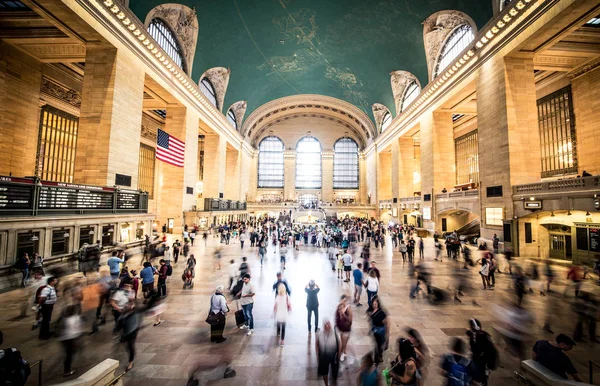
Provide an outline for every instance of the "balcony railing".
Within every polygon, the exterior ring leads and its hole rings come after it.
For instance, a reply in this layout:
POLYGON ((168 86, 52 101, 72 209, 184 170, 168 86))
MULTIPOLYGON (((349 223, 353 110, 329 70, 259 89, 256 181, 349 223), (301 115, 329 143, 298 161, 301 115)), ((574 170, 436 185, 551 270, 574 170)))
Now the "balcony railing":
POLYGON ((587 177, 581 177, 566 179, 539 182, 530 184, 516 185, 513 188, 513 195, 525 195, 537 193, 553 193, 573 191, 592 190, 596 190, 600 188, 600 176, 589 176, 587 177))
POLYGON ((477 189, 469 189, 471 190, 467 190, 455 192, 450 192, 438 194, 435 195, 436 200, 439 199, 447 199, 454 198, 452 199, 463 198, 469 198, 478 197, 479 193, 477 189))
POLYGON ((148 213, 148 193, 139 191, 122 189, 116 187, 103 187, 47 181, 43 181, 36 178, 21 178, 0 176, 0 216, 24 216, 103 214, 134 213, 148 213))
POLYGON ((246 202, 230 200, 222 199, 208 198, 204 198, 204 207, 203 211, 207 212, 214 211, 235 211, 246 210, 247 206, 246 202))

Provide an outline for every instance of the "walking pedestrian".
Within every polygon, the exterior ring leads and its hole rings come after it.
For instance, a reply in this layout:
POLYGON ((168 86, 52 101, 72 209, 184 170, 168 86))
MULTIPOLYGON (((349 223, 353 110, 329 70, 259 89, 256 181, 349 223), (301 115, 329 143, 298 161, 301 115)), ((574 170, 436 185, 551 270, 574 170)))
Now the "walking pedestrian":
POLYGON ((168 277, 169 267, 164 259, 159 260, 160 266, 158 273, 158 287, 157 285, 158 292, 158 296, 162 297, 166 297, 167 295, 167 286, 166 282, 168 277))
POLYGON ((288 314, 291 310, 291 305, 287 291, 286 287, 283 282, 278 284, 277 291, 277 296, 275 297, 274 308, 274 315, 275 321, 277 325, 277 335, 280 339, 280 346, 284 345, 285 336, 285 332, 288 314))
POLYGON ((45 340, 49 339, 51 335, 50 326, 51 319, 53 310, 57 300, 56 286, 59 280, 55 277, 50 277, 47 282, 47 285, 42 288, 38 301, 41 308, 41 314, 42 320, 39 335, 39 339, 45 340))
POLYGON ((239 238, 241 246, 241 249, 245 248, 244 247, 244 242, 246 241, 247 237, 246 233, 243 230, 240 234, 239 238))
POLYGON ((354 304, 358 307, 363 306, 360 302, 363 286, 363 280, 362 263, 358 263, 357 268, 353 271, 354 283, 354 289, 355 287, 354 296, 354 304))
POLYGON ((379 281, 377 278, 375 271, 372 269, 369 273, 367 277, 367 279, 364 283, 365 288, 366 287, 368 299, 368 305, 370 311, 372 308, 372 304, 373 298, 377 295, 379 287, 379 281))
POLYGON ((310 280, 305 289, 306 294, 307 292, 307 300, 306 304, 308 316, 307 318, 308 324, 308 333, 311 334, 311 314, 314 314, 315 327, 314 331, 318 333, 319 327, 319 315, 318 306, 319 308, 318 294, 320 290, 319 286, 316 284, 314 280, 310 280))
POLYGON ((173 257, 175 264, 176 262, 177 264, 180 253, 181 248, 181 244, 178 239, 172 245, 173 257))
POLYGON ((261 267, 263 264, 263 263, 266 253, 266 246, 264 241, 261 241, 259 247, 259 252, 261 267))
POLYGON ((63 363, 63 376, 66 377, 73 375, 76 371, 72 369, 72 363, 78 345, 77 344, 78 339, 83 333, 83 321, 80 312, 75 305, 70 305, 65 308, 61 317, 58 323, 58 338, 62 343, 65 355, 63 363))
POLYGON ((113 250, 112 255, 109 259, 108 258, 107 264, 109 267, 110 275, 113 280, 117 280, 119 278, 120 272, 121 271, 120 264, 125 262, 124 258, 119 258, 118 256, 118 252, 113 250))
POLYGON ((322 377, 324 382, 325 386, 329 386, 330 375, 331 373, 331 379, 335 383, 337 379, 339 368, 340 345, 337 335, 333 329, 329 320, 325 319, 323 322, 323 329, 319 333, 315 342, 315 348, 318 360, 318 375, 322 377))
POLYGON ((148 300, 149 295, 154 289, 154 275, 158 275, 157 270, 148 262, 144 262, 143 267, 144 267, 140 272, 140 276, 142 280, 142 291, 144 299, 148 300))
POLYGON ((337 307, 335 315, 335 321, 336 327, 340 334, 341 345, 340 352, 340 362, 344 361, 346 357, 346 350, 348 341, 350 336, 353 318, 352 310, 351 309, 347 302, 349 296, 343 294, 337 307))
POLYGON ((424 241, 422 237, 420 236, 419 235, 418 247, 420 259, 424 259, 424 241))
POLYGON ((255 289, 254 285, 250 281, 250 274, 245 274, 243 277, 243 281, 244 283, 241 292, 240 305, 241 303, 246 322, 246 324, 239 328, 243 329, 248 329, 247 335, 249 336, 253 334, 254 328, 253 307, 254 303, 255 289))
POLYGON ((359 374, 357 380, 357 386, 380 386, 382 381, 380 376, 374 363, 372 353, 367 353, 369 354, 364 355, 361 361, 361 366, 359 370, 359 374))
POLYGON ((15 267, 19 269, 20 270, 22 274, 21 287, 24 288, 27 284, 29 277, 29 267, 31 262, 29 257, 27 253, 24 253, 24 255, 18 259, 15 265, 15 267))
POLYGON ((423 383, 422 375, 417 365, 417 356, 415 348, 411 341, 409 339, 399 338, 398 343, 399 354, 393 362, 392 360, 392 366, 389 373, 392 385, 410 385, 421 386, 423 383))
POLYGON ((389 333, 390 323, 386 313, 381 307, 379 298, 376 295, 372 300, 372 305, 371 310, 368 314, 371 322, 371 333, 373 334, 375 342, 374 358, 375 364, 381 363, 383 360, 382 355, 389 342, 389 333))
POLYGON ((214 294, 211 298, 211 303, 210 307, 209 316, 213 314, 216 320, 211 326, 211 342, 218 343, 223 343, 226 339, 223 335, 226 323, 226 315, 229 311, 229 307, 227 305, 226 299, 223 293, 224 289, 223 285, 219 285, 215 290, 214 294))
POLYGON ((470 385, 474 371, 474 367, 471 360, 470 360, 465 356, 466 350, 465 343, 460 338, 454 337, 451 340, 449 345, 451 352, 444 355, 441 363, 441 367, 444 377, 448 379, 447 384, 450 385, 470 385))
POLYGON ((407 252, 407 246, 403 240, 400 241, 399 252, 401 253, 403 262, 406 262, 407 252))
POLYGON ((344 282, 350 282, 350 274, 352 270, 352 268, 353 258, 351 254, 349 254, 347 250, 344 250, 344 253, 342 257, 344 268, 343 267, 345 274, 345 278, 344 282))

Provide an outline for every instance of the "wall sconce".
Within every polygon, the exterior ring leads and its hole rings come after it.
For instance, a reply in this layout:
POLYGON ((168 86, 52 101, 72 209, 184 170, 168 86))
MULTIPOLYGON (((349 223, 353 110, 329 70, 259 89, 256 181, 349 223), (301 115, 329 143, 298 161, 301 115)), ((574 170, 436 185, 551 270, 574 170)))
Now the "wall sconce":
POLYGON ((555 215, 553 211, 551 213, 551 217, 555 217, 555 215))
POLYGON ((70 236, 71 235, 67 232, 66 231, 63 235, 64 238, 69 238, 70 236))
POLYGON ((90 235, 94 235, 95 232, 92 230, 90 230, 88 234, 90 235))
POLYGON ((567 215, 570 216, 572 215, 571 211, 569 210, 568 209, 567 215))
POLYGON ((589 211, 586 211, 586 216, 591 216, 591 215, 589 211))

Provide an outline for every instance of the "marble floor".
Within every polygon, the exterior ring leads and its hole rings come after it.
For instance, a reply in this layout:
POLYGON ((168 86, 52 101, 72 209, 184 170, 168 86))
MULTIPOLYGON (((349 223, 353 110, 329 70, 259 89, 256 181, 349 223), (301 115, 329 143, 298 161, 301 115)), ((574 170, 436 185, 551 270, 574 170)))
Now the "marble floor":
MULTIPOLYGON (((289 255, 285 276, 291 286, 292 310, 284 347, 278 346, 273 319, 273 284, 280 266, 278 256, 270 245, 264 267, 260 265, 256 249, 247 246, 242 250, 238 241, 223 247, 223 269, 213 272, 213 251, 221 245, 211 235, 206 246, 201 240, 192 250, 198 261, 194 289, 183 290, 180 278, 183 268, 181 261, 168 281, 167 309, 163 315, 164 323, 154 328, 152 319, 145 320, 137 341, 137 355, 134 369, 123 378, 126 385, 185 385, 191 371, 202 365, 207 366, 225 361, 231 362, 238 375, 234 378, 208 383, 215 385, 319 385, 323 383, 317 376, 317 362, 314 350, 314 335, 307 334, 304 288, 311 278, 321 287, 319 317, 332 319, 334 310, 341 295, 352 291, 351 286, 339 280, 331 270, 325 253, 313 247, 301 247, 300 251, 289 255), (233 315, 228 316, 225 336, 229 339, 223 344, 210 343, 206 318, 210 296, 217 285, 228 283, 227 267, 230 259, 240 260, 243 255, 250 261, 252 280, 257 288, 254 311, 255 333, 250 337, 235 327, 233 315)), ((409 267, 388 243, 383 250, 373 250, 372 259, 376 261, 382 274, 380 296, 391 321, 390 350, 386 351, 384 366, 395 356, 395 342, 407 326, 419 330, 432 353, 426 381, 427 385, 442 385, 438 365, 441 355, 446 352, 449 339, 454 336, 464 337, 469 318, 477 318, 496 339, 502 356, 502 367, 492 373, 489 385, 504 385, 519 384, 513 372, 518 369, 518 360, 510 355, 502 355, 504 345, 491 328, 497 322, 494 310, 511 298, 509 275, 497 275, 497 285, 494 291, 482 291, 476 269, 470 271, 473 287, 465 296, 461 304, 431 305, 424 297, 412 300, 408 296, 411 283, 408 277, 409 267)), ((33 317, 19 318, 21 290, 0 294, 0 327, 5 337, 4 347, 18 347, 30 363, 43 358, 43 385, 62 382, 62 353, 60 343, 54 340, 39 342, 36 331, 29 331, 33 317)), ((74 368, 81 374, 105 358, 118 359, 121 364, 117 374, 121 373, 127 364, 126 347, 112 340, 112 316, 98 334, 84 337, 74 361, 74 368)), ((346 360, 341 369, 339 385, 355 385, 359 358, 373 348, 373 340, 368 334, 369 327, 364 308, 354 308, 355 317, 346 360)), ((553 337, 541 330, 548 298, 535 294, 526 296, 527 309, 535 315, 530 340, 553 337)), ((587 360, 600 361, 600 345, 580 343, 569 354, 585 380, 588 373, 587 360)), ((571 335, 574 327, 574 317, 568 300, 558 296, 553 330, 571 335)), ((453 283, 454 264, 444 259, 444 263, 434 262, 433 285, 444 289, 453 283)), ((426 242, 426 259, 433 260, 433 242, 430 238, 426 242)), ((130 269, 141 261, 139 255, 128 264, 130 269)), ((36 384, 38 374, 34 371, 28 384, 36 384)), ((561 292, 565 286, 559 282, 555 287, 561 292)), ((61 307, 53 312, 57 319, 61 307)), ((229 308, 236 309, 235 302, 229 308)))

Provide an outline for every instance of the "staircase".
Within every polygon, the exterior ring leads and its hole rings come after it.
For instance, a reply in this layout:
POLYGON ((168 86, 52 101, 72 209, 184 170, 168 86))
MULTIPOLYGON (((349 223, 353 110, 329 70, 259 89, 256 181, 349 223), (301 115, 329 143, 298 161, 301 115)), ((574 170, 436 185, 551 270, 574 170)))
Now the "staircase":
POLYGON ((480 234, 480 219, 475 219, 456 230, 457 233, 460 237, 461 235, 468 236, 475 236, 480 234))

